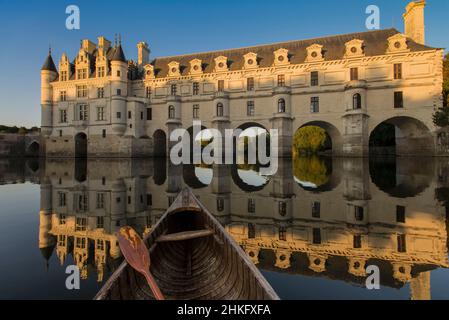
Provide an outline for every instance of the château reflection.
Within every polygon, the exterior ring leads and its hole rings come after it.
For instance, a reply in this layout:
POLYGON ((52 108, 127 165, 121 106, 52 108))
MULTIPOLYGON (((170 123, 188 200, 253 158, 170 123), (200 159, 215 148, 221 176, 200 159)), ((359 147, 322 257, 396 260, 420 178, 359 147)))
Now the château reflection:
MULTIPOLYGON (((52 160, 32 164, 26 163, 17 179, 41 183, 41 198, 39 246, 47 260, 54 253, 62 264, 70 256, 81 269, 83 278, 95 277, 103 282, 105 272, 114 270, 122 259, 114 233, 122 226, 131 225, 143 234, 147 233, 184 186, 190 186, 203 204, 214 214, 255 263, 263 270, 340 280, 357 285, 364 284, 367 265, 377 265, 381 271, 381 285, 399 289, 410 283, 410 294, 413 299, 430 299, 430 271, 439 268, 447 268, 447 212, 449 197, 449 162, 443 159, 425 160, 425 165, 416 159, 339 159, 315 157, 281 161, 277 173, 270 177, 260 176, 257 166, 176 166, 163 160, 100 160, 96 161, 52 160)), ((0 179, 11 183, 11 178, 1 175, 0 179)))

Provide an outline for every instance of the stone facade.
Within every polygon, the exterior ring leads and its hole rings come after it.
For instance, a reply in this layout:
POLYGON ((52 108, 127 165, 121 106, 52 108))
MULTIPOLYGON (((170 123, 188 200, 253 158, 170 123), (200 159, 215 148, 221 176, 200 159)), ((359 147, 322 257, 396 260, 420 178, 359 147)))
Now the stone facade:
POLYGON ((151 156, 169 147, 168 138, 175 128, 191 128, 194 118, 200 119, 205 128, 227 129, 245 128, 250 125, 280 130, 280 154, 283 158, 291 156, 292 138, 297 129, 309 125, 316 125, 326 130, 332 140, 334 154, 346 156, 366 156, 369 152, 369 139, 374 130, 383 122, 396 126, 397 155, 435 155, 437 148, 436 129, 432 121, 432 113, 442 105, 441 95, 443 50, 424 45, 424 0, 408 6, 404 16, 406 35, 394 29, 374 31, 230 50, 160 58, 150 61, 150 49, 146 43, 141 42, 137 45, 138 61, 126 61, 120 42, 113 45, 103 37, 99 37, 97 45, 85 39, 75 60, 71 63, 65 54, 61 58, 57 71, 50 54, 42 71, 42 130, 46 143, 46 155, 51 156, 76 156, 77 136, 82 135, 87 143, 87 155, 92 156, 122 157, 137 156, 151 156))

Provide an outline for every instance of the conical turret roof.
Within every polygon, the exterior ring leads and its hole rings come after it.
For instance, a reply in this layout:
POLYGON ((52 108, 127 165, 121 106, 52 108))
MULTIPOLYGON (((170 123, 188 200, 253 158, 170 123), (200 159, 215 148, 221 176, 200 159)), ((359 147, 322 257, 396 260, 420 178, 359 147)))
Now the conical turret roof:
POLYGON ((120 44, 116 47, 115 47, 113 55, 111 61, 116 61, 127 62, 127 61, 124 54, 121 44, 120 44))
POLYGON ((49 51, 49 53, 41 69, 42 70, 57 72, 57 69, 53 60, 51 53, 51 51, 49 51))

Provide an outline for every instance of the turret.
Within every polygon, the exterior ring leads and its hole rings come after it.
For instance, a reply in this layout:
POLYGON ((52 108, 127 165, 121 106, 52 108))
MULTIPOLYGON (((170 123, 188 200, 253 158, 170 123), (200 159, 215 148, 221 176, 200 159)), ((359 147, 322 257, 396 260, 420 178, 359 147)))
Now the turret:
POLYGON ((147 43, 143 42, 139 42, 137 45, 138 53, 138 64, 139 68, 141 68, 149 63, 150 52, 151 52, 149 48, 147 43))
POLYGON ((126 59, 120 41, 119 44, 115 46, 111 61, 111 87, 112 95, 111 104, 113 131, 119 134, 124 134, 127 125, 126 102, 128 82, 128 78, 127 74, 128 70, 128 64, 126 59))
POLYGON ((40 212, 39 235, 39 247, 48 267, 48 262, 52 254, 56 244, 56 238, 49 233, 52 227, 52 191, 51 182, 46 179, 41 183, 41 197, 40 212))
POLYGON ((426 4, 426 0, 417 0, 409 3, 406 8, 406 11, 403 16, 404 20, 405 30, 405 35, 420 44, 425 44, 425 22, 424 11, 426 4))
POLYGON ((51 54, 51 50, 49 50, 49 53, 41 69, 41 131, 44 136, 49 136, 52 131, 52 115, 53 93, 53 89, 51 83, 56 80, 58 76, 58 72, 54 62, 51 54))

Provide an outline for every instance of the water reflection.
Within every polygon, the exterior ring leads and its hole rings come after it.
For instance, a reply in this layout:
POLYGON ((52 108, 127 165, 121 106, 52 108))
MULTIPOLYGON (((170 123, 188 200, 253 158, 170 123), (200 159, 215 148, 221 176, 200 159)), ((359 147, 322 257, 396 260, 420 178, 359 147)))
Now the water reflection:
MULTIPOLYGON (((449 197, 449 162, 442 160, 426 160, 425 165, 415 159, 338 159, 311 157, 280 161, 278 173, 270 177, 260 176, 258 166, 176 166, 161 160, 72 161, 14 162, 0 161, 0 183, 7 184, 28 181, 40 184, 39 247, 45 260, 57 258, 62 266, 68 258, 80 267, 84 279, 93 277, 101 283, 117 266, 121 259, 114 232, 123 225, 132 225, 142 234, 147 233, 185 185, 190 186, 203 204, 214 214, 243 249, 262 270, 287 276, 300 275, 308 277, 342 281, 359 286, 364 285, 367 265, 376 265, 381 269, 381 285, 392 288, 403 288, 410 283, 409 296, 416 299, 431 298, 430 271, 439 268, 447 268, 447 212, 449 197)), ((283 296, 283 281, 271 283, 282 297, 294 298, 296 296, 283 296)))

